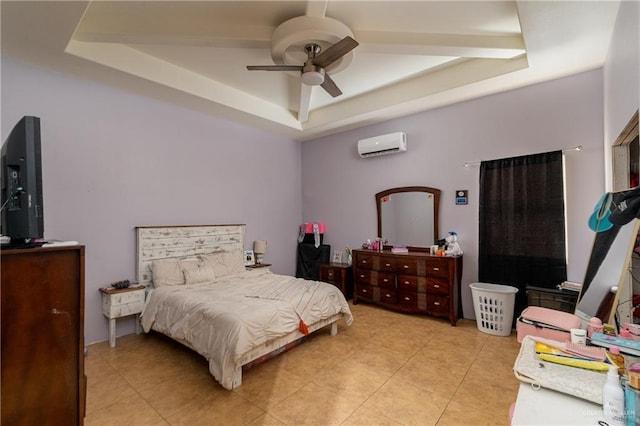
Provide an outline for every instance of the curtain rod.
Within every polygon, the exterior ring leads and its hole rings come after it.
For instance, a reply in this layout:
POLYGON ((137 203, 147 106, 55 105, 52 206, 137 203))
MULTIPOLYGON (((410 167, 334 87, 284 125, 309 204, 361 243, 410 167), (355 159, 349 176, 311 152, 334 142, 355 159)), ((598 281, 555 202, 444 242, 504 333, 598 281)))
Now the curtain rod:
MULTIPOLYGON (((563 153, 574 151, 581 151, 583 147, 581 146, 583 145, 579 145, 574 147, 565 149, 562 150, 563 153)), ((477 161, 475 162, 466 162, 464 163, 464 167, 468 167, 473 165, 477 165, 481 164, 481 161, 477 161)))

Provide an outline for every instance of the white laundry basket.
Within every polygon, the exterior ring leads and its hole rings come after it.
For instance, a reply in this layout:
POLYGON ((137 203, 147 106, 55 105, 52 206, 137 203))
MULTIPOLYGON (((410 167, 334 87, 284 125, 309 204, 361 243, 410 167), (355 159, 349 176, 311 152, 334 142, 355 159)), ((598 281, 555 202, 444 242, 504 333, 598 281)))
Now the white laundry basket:
POLYGON ((519 289, 511 286, 486 283, 471 283, 469 286, 471 287, 477 326, 479 330, 489 334, 500 336, 510 336, 512 329, 512 323, 514 311, 515 296, 519 289))

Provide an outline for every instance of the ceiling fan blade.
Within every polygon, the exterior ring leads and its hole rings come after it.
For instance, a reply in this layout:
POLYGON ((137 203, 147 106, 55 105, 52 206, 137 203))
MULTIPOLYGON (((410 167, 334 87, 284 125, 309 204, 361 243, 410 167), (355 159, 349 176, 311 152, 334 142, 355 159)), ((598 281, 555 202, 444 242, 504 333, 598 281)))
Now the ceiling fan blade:
POLYGON ((342 92, 328 74, 325 74, 324 82, 320 86, 327 91, 332 97, 336 97, 341 95, 343 93, 342 92))
POLYGON ((302 123, 307 121, 309 116, 310 101, 311 101, 312 86, 309 86, 301 82, 300 85, 301 88, 300 93, 300 98, 298 112, 298 121, 302 123))
POLYGON ((346 37, 334 44, 329 47, 313 59, 314 64, 324 68, 328 66, 353 49, 359 45, 359 43, 349 36, 346 37))
POLYGON ((249 70, 253 70, 272 71, 302 71, 302 66, 286 65, 265 65, 263 66, 247 66, 248 71, 249 70))

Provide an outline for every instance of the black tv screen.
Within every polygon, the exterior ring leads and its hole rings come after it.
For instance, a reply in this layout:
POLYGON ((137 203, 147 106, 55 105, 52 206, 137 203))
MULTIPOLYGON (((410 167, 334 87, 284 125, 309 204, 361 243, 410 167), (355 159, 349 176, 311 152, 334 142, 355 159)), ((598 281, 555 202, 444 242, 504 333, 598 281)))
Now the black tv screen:
POLYGON ((24 116, 14 127, 2 146, 1 155, 1 181, 2 213, 1 217, 2 235, 10 237, 12 245, 39 245, 44 235, 43 206, 40 118, 32 116, 24 116))

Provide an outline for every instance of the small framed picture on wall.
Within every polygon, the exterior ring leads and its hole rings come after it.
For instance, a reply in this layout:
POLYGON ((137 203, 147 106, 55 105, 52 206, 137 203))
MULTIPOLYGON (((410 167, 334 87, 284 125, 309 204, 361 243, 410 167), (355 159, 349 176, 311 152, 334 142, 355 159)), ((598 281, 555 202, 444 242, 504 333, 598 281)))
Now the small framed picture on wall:
POLYGON ((338 251, 335 251, 333 252, 332 263, 342 263, 342 252, 338 251))
POLYGON ((254 251, 252 250, 245 250, 244 253, 245 266, 250 266, 255 265, 255 260, 254 251))

